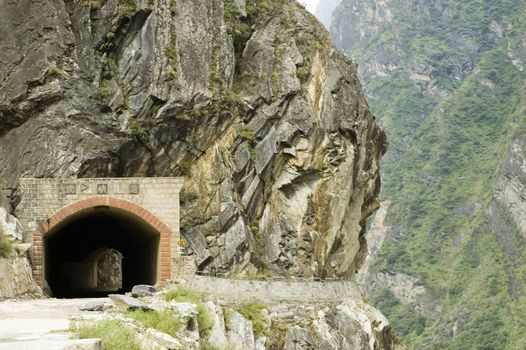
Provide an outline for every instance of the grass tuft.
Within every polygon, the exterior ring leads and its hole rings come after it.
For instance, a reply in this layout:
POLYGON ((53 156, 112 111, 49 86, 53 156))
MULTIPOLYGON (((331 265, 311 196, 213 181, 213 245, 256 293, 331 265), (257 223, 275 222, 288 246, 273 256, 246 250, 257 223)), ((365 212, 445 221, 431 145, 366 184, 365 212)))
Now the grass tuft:
POLYGON ((198 304, 205 298, 204 294, 197 291, 193 289, 186 287, 180 287, 176 289, 169 292, 165 294, 165 300, 169 301, 186 302, 198 304))
POLYGON ((211 330, 213 326, 213 322, 209 312, 208 311, 204 305, 204 304, 200 303, 198 305, 197 303, 198 314, 198 318, 197 318, 199 329, 199 333, 201 337, 202 338, 206 338, 211 330))
POLYGON ((71 327, 71 331, 79 334, 79 338, 83 339, 94 338, 101 338, 103 345, 103 350, 141 350, 141 346, 137 340, 135 332, 127 327, 119 320, 102 320, 104 321, 99 321, 93 324, 85 323, 71 327))
POLYGON ((159 331, 170 335, 174 337, 180 329, 183 323, 176 313, 173 310, 167 309, 160 311, 148 311, 136 310, 127 314, 149 328, 153 328, 159 331))
POLYGON ((267 305, 259 301, 254 301, 243 304, 236 310, 246 318, 253 322, 253 329, 256 335, 260 335, 264 334, 266 330, 266 319, 262 311, 268 309, 267 305))

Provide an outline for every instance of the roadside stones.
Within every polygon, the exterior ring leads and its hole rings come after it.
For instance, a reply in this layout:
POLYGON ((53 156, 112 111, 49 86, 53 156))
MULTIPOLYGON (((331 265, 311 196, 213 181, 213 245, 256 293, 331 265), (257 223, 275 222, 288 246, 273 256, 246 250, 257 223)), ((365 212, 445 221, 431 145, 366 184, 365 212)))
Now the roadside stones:
POLYGON ((132 297, 136 298, 140 297, 153 296, 156 292, 157 291, 155 287, 150 285, 137 285, 132 288, 131 295, 132 297))
POLYGON ((152 328, 147 329, 147 336, 154 338, 156 342, 164 348, 169 350, 176 349, 181 349, 182 347, 181 343, 178 340, 171 336, 165 333, 163 333, 152 328))
MULTIPOLYGON (((279 302, 266 300, 265 303, 255 295, 252 301, 236 297, 247 292, 235 284, 243 284, 243 281, 231 281, 226 289, 230 293, 220 293, 219 288, 211 282, 214 278, 208 278, 208 283, 213 288, 205 293, 203 288, 196 288, 193 284, 185 287, 204 293, 190 302, 166 301, 164 296, 171 288, 146 298, 148 304, 127 295, 110 295, 110 299, 117 305, 118 310, 97 314, 85 314, 81 317, 95 321, 105 319, 114 319, 120 321, 133 330, 143 349, 147 350, 162 349, 200 349, 206 344, 218 349, 247 350, 281 349, 286 350, 339 349, 374 350, 393 350, 394 337, 389 323, 381 313, 372 307, 360 301, 360 297, 341 293, 341 282, 319 283, 320 287, 318 295, 334 293, 334 288, 341 297, 328 299, 320 298, 316 301, 308 297, 280 298, 279 302), (157 311, 162 315, 164 311, 170 311, 177 316, 180 325, 176 330, 164 332, 136 319, 126 312, 135 309, 157 311), (249 306, 254 300, 265 305, 261 309, 249 306)), ((265 282, 264 287, 259 289, 261 294, 272 294, 281 293, 284 288, 282 283, 274 282, 265 282)), ((289 288, 308 289, 304 283, 295 284, 289 282, 289 288)), ((153 287, 144 285, 136 288, 151 291, 153 287)), ((97 307, 96 303, 85 306, 97 307)), ((251 284, 255 281, 245 281, 251 284)))
POLYGON ((23 238, 23 228, 20 222, 13 216, 9 214, 5 208, 0 207, 0 233, 5 235, 12 241, 22 242, 23 238))
POLYGON ((102 343, 103 342, 99 339, 79 339, 81 340, 76 340, 72 341, 72 343, 66 346, 63 350, 103 350, 102 343))
POLYGON ((103 311, 106 307, 106 302, 104 301, 91 301, 79 307, 79 310, 84 311, 103 311))
POLYGON ((222 308, 210 301, 209 301, 204 304, 210 315, 212 323, 213 324, 207 338, 208 342, 215 345, 220 348, 226 348, 228 345, 228 340, 226 335, 225 328, 224 316, 222 308))
POLYGON ((229 318, 228 322, 228 326, 229 330, 227 335, 229 343, 231 344, 234 349, 255 349, 255 343, 253 330, 252 321, 246 319, 239 313, 235 311, 232 311, 229 318))
POLYGON ((119 310, 124 311, 132 311, 137 310, 150 311, 154 310, 149 305, 135 298, 128 296, 124 295, 110 294, 108 296, 119 310))

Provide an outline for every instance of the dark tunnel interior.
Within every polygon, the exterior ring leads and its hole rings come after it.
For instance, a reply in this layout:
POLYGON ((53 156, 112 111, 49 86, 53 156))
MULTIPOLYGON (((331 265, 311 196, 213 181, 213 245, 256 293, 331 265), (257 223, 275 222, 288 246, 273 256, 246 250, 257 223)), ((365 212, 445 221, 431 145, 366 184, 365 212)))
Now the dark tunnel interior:
POLYGON ((159 234, 154 228, 140 218, 123 210, 104 206, 88 209, 67 218, 44 236, 44 255, 45 277, 53 296, 61 298, 104 296, 116 292, 120 293, 130 291, 135 284, 148 284, 152 285, 157 283, 159 234), (122 255, 122 263, 121 267, 122 284, 120 289, 102 291, 97 288, 79 287, 79 280, 81 285, 89 284, 90 274, 73 267, 86 265, 86 261, 97 252, 105 249, 114 249, 122 255))

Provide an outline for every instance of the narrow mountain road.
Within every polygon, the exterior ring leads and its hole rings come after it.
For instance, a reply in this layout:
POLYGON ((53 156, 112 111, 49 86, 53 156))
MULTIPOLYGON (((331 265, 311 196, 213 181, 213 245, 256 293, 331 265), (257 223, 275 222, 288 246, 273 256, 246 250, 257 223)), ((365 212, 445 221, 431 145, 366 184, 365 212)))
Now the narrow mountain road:
POLYGON ((91 301, 108 299, 39 299, 35 300, 11 301, 0 302, 0 350, 61 350, 71 343, 70 339, 72 334, 68 332, 70 317, 85 314, 89 312, 79 310, 79 307, 91 301))

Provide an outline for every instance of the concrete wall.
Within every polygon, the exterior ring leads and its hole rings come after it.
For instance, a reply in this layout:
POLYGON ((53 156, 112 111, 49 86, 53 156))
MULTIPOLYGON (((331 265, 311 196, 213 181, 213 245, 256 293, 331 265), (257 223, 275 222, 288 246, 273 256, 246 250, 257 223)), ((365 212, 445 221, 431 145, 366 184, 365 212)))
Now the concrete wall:
POLYGON ((355 283, 347 281, 317 282, 273 281, 254 281, 227 279, 195 275, 187 280, 186 285, 194 289, 225 300, 230 300, 233 302, 244 302, 254 300, 258 300, 266 302, 281 302, 285 301, 292 302, 296 301, 307 302, 311 302, 332 301, 345 299, 362 300, 362 295, 360 289, 355 283))
POLYGON ((70 214, 89 207, 91 202, 93 206, 102 204, 113 206, 119 205, 121 209, 128 210, 135 215, 140 217, 155 227, 168 227, 168 229, 159 229, 161 235, 160 252, 162 257, 161 268, 166 267, 160 274, 166 279, 170 277, 176 257, 180 254, 177 244, 180 236, 179 227, 180 214, 179 201, 179 193, 183 183, 183 178, 102 178, 80 179, 48 179, 20 178, 20 185, 22 192, 22 199, 16 210, 16 214, 23 227, 24 242, 33 243, 33 265, 35 277, 38 282, 42 282, 43 268, 42 236, 52 227, 70 214), (127 201, 136 205, 126 205, 127 201))

